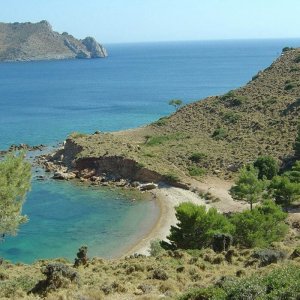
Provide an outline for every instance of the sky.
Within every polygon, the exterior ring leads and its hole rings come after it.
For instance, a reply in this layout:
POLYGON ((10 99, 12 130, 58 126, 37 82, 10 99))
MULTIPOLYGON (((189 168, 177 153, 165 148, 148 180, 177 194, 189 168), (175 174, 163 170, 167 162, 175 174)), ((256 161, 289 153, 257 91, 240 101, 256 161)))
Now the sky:
POLYGON ((300 37, 300 0, 1 0, 0 22, 37 22, 41 20, 46 20, 50 22, 54 30, 61 33, 65 31, 80 39, 88 36, 92 36, 102 43, 150 42, 155 41, 215 40, 232 39, 287 38, 300 37))

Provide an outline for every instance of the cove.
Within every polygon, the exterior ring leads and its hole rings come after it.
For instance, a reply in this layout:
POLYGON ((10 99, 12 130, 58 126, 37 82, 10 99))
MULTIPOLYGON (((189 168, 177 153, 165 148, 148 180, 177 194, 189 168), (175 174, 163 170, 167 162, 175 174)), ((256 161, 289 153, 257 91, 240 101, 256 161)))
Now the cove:
POLYGON ((34 182, 24 207, 24 213, 28 215, 30 220, 20 228, 18 235, 14 237, 8 237, 0 245, 0 257, 16 262, 30 263, 38 259, 63 257, 72 261, 75 257, 78 248, 82 245, 87 245, 89 249, 89 257, 98 256, 106 258, 112 258, 123 254, 153 226, 158 215, 158 208, 155 202, 148 199, 138 198, 136 193, 132 194, 119 189, 112 191, 105 188, 81 186, 70 182, 58 182, 51 179, 44 182, 34 182))
MULTIPOLYGON (((45 144, 51 146, 63 141, 69 133, 76 131, 87 133, 127 129, 146 124, 174 111, 168 104, 169 99, 179 98, 188 103, 212 95, 222 94, 245 84, 260 70, 270 65, 285 46, 299 46, 300 39, 276 40, 212 41, 106 45, 109 55, 108 59, 49 61, 13 63, 0 63, 0 149, 6 149, 12 144, 27 143, 31 145, 45 144)), ((131 201, 132 197, 117 190, 89 188, 66 182, 58 182, 51 180, 40 182, 34 180, 32 190, 28 195, 24 210, 30 220, 20 228, 19 234, 15 237, 8 237, 0 246, 0 256, 13 261, 29 262, 44 258, 64 257, 73 260, 79 247, 85 243, 89 248, 89 256, 97 255, 108 258, 120 255, 146 233, 155 222, 158 212, 155 202, 145 200, 131 201)))

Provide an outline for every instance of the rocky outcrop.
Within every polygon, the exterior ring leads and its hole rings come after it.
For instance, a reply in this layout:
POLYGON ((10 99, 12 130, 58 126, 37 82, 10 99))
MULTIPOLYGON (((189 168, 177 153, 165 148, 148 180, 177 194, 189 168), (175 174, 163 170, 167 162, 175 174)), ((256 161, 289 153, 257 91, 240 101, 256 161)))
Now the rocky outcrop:
POLYGON ((117 181, 123 178, 127 179, 131 181, 150 182, 156 183, 162 181, 163 176, 156 172, 142 167, 134 160, 115 156, 109 157, 103 156, 105 157, 93 158, 83 158, 76 160, 75 168, 79 173, 79 177, 83 177, 102 176, 105 174, 105 178, 117 181))
POLYGON ((86 58, 84 59, 107 57, 107 50, 92 37, 88 37, 83 40, 78 40, 71 35, 65 32, 60 34, 52 30, 51 25, 46 21, 42 21, 38 23, 0 23, 0 61, 16 61, 39 60, 65 59, 80 58, 86 58))

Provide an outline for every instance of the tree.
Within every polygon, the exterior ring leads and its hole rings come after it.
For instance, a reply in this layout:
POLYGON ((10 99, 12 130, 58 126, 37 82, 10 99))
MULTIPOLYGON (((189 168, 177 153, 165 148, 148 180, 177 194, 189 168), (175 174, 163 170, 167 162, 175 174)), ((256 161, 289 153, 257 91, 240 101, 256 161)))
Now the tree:
POLYGON ((247 201, 250 205, 250 210, 254 209, 253 208, 253 204, 259 201, 262 197, 262 195, 266 185, 264 181, 258 179, 258 170, 253 167, 255 166, 251 165, 242 168, 240 172, 239 177, 234 186, 230 189, 230 193, 234 199, 242 200, 247 201))
POLYGON ((282 175, 283 176, 278 176, 274 177, 271 183, 269 188, 277 204, 280 204, 286 207, 290 205, 292 203, 300 199, 300 184, 297 182, 292 182, 290 178, 288 176, 282 175))
POLYGON ((279 167, 277 162, 273 157, 269 156, 260 156, 262 157, 258 157, 254 164, 253 164, 256 169, 258 169, 258 179, 263 179, 265 178, 269 180, 271 179, 278 174, 279 170, 279 167))
POLYGON ((252 211, 248 210, 238 213, 234 214, 230 221, 235 225, 236 230, 234 236, 234 241, 240 245, 247 247, 265 247, 269 246, 272 242, 281 240, 285 235, 288 230, 288 226, 284 222, 287 216, 287 214, 282 211, 281 207, 275 204, 272 200, 268 200, 261 205, 255 207, 252 211))
POLYGON ((171 105, 175 107, 176 110, 176 112, 183 103, 182 100, 178 99, 174 99, 169 101, 169 105, 171 105))
POLYGON ((300 161, 297 161, 292 168, 292 170, 286 172, 280 176, 275 176, 272 180, 269 186, 269 191, 271 195, 275 198, 276 203, 283 205, 284 207, 288 207, 292 203, 300 199, 300 161))
POLYGON ((200 249, 210 245, 214 234, 219 233, 231 233, 234 231, 234 227, 225 216, 217 212, 216 208, 211 208, 206 210, 205 206, 199 206, 189 202, 185 202, 176 207, 176 217, 179 221, 177 226, 171 226, 171 233, 168 238, 175 248, 186 249, 200 249))
POLYGON ((26 194, 30 188, 31 174, 31 167, 29 163, 25 161, 23 152, 18 155, 8 154, 0 163, 0 234, 3 239, 5 235, 16 235, 19 226, 23 223, 27 221, 27 217, 22 214, 22 206, 24 202, 26 194))

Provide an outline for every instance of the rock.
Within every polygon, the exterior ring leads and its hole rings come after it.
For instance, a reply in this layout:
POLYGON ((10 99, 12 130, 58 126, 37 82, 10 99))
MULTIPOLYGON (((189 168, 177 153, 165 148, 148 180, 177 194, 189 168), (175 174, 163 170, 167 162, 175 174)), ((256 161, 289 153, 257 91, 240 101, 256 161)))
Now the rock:
POLYGON ((114 185, 118 186, 116 187, 123 187, 127 185, 127 181, 124 179, 122 179, 114 185))
POLYGON ((82 44, 85 45, 86 48, 90 54, 90 57, 93 58, 98 58, 105 57, 107 56, 107 52, 105 48, 98 43, 97 42, 93 37, 86 37, 83 41, 82 39, 82 44))
POLYGON ((236 172, 240 169, 241 165, 240 163, 234 163, 232 164, 231 164, 227 166, 227 170, 231 172, 236 172))
POLYGON ((138 181, 133 181, 131 184, 132 187, 137 188, 141 185, 140 184, 138 181))
POLYGON ((74 179, 76 176, 76 174, 72 173, 66 173, 58 171, 56 172, 55 172, 52 178, 54 179, 61 180, 67 180, 74 179))
POLYGON ((141 184, 139 187, 139 188, 141 191, 145 191, 155 189, 159 186, 158 185, 154 183, 148 183, 144 184, 141 184))
POLYGON ((40 181, 42 181, 46 179, 45 176, 41 175, 37 175, 39 176, 36 176, 36 179, 40 181))

